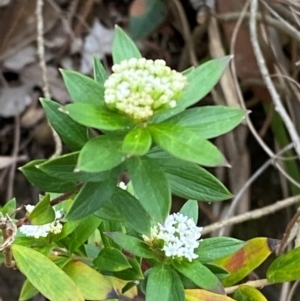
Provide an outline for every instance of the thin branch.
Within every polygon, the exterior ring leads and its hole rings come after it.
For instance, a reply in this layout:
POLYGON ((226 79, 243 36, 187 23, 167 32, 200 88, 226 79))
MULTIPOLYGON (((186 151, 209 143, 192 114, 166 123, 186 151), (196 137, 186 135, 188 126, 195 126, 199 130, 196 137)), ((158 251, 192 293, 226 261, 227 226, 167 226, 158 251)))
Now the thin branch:
POLYGON ((246 285, 257 288, 262 288, 267 285, 269 285, 272 283, 269 283, 267 279, 258 279, 260 280, 249 281, 242 284, 230 287, 225 288, 225 293, 227 294, 231 294, 235 292, 239 287, 241 285, 246 285))
POLYGON ((214 231, 222 228, 226 226, 229 226, 241 223, 247 221, 260 218, 269 214, 271 214, 275 212, 290 206, 294 204, 300 203, 300 195, 298 195, 279 201, 278 201, 274 204, 270 205, 248 212, 241 214, 229 219, 212 224, 203 228, 202 234, 207 234, 214 231))

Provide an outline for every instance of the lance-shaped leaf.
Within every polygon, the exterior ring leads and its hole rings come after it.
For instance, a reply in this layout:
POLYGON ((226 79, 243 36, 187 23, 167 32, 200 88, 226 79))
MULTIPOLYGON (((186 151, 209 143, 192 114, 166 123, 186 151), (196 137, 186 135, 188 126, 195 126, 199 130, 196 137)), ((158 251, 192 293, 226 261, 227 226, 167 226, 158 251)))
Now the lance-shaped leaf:
POLYGON ((202 240, 201 241, 199 247, 195 249, 195 252, 198 256, 197 260, 198 260, 203 263, 211 262, 215 260, 226 256, 232 254, 242 248, 245 244, 245 242, 240 240, 229 237, 213 237, 209 238, 206 238, 202 240))
POLYGON ((5 217, 7 214, 11 216, 12 215, 15 213, 16 209, 16 204, 17 206, 16 200, 17 199, 13 198, 11 199, 5 203, 5 204, 1 209, 0 207, 0 211, 5 217))
POLYGON ((267 277, 270 282, 274 283, 278 283, 290 281, 299 280, 300 278, 300 247, 298 247, 282 255, 281 255, 273 261, 269 268, 267 272, 267 277))
POLYGON ((208 139, 216 137, 228 132, 238 125, 245 117, 246 113, 245 111, 240 109, 224 106, 204 106, 201 107, 189 109, 167 120, 166 122, 180 125, 185 127, 193 131, 203 138, 208 139))
POLYGON ((72 119, 81 124, 88 127, 92 127, 97 129, 111 131, 130 128, 134 124, 133 120, 123 115, 117 113, 110 110, 105 106, 100 107, 100 108, 94 105, 83 103, 73 103, 65 106, 65 111, 72 119))
POLYGON ((171 269, 165 266, 158 266, 156 267, 150 269, 152 270, 149 270, 149 275, 147 279, 146 296, 146 301, 169 300, 171 296, 173 287, 172 286, 172 273, 171 269))
POLYGON ((115 248, 109 248, 105 247, 107 248, 102 249, 98 255, 93 262, 96 267, 102 270, 111 271, 116 272, 131 268, 131 266, 126 257, 121 251, 115 248))
POLYGON ((73 151, 80 150, 83 146, 88 140, 88 132, 86 127, 77 123, 65 113, 60 110, 61 106, 57 103, 53 101, 41 98, 40 100, 43 107, 45 111, 50 123, 60 137, 63 142, 73 151))
POLYGON ((150 131, 154 141, 164 150, 168 152, 172 155, 180 159, 196 163, 202 165, 209 166, 228 165, 224 157, 220 151, 210 142, 204 139, 195 133, 191 130, 180 126, 166 123, 161 123, 159 124, 154 124, 148 127, 150 131))
POLYGON ((173 264, 174 266, 179 272, 192 281, 198 286, 209 291, 221 294, 225 294, 224 288, 218 278, 206 267, 196 260, 194 260, 191 262, 184 261, 180 262, 174 262, 173 264))
POLYGON ((61 193, 73 191, 76 189, 76 183, 73 181, 63 180, 49 175, 45 173, 36 167, 47 161, 45 160, 34 160, 21 167, 20 169, 30 183, 43 191, 61 193))
POLYGON ((188 162, 169 156, 162 159, 158 159, 158 162, 162 168, 166 172, 167 178, 169 183, 173 194, 174 194, 187 199, 192 199, 211 202, 224 200, 232 197, 231 193, 227 189, 217 178, 203 168, 194 163, 188 162))
POLYGON ((61 270, 58 266, 45 256, 39 252, 33 249, 14 244, 12 247, 12 252, 18 268, 23 273, 36 289, 40 291, 45 297, 51 300, 62 301, 84 301, 84 298, 79 290, 71 278, 61 270))
POLYGON ((231 274, 222 280, 223 286, 230 286, 236 283, 245 277, 257 267, 268 257, 278 244, 278 240, 273 239, 269 238, 255 238, 246 242, 246 243, 243 247, 233 254, 216 260, 214 262, 215 264, 220 266, 226 270, 231 274))
POLYGON ((80 261, 70 261, 65 267, 64 265, 63 271, 73 280, 80 291, 85 300, 104 300, 108 299, 112 292, 114 292, 113 287, 105 277, 99 273, 89 266, 80 261))
POLYGON ((186 301, 230 301, 235 301, 235 300, 227 296, 213 293, 206 290, 198 289, 186 289, 185 292, 186 301))
POLYGON ((41 170, 50 176, 58 178, 62 180, 66 180, 80 182, 101 182, 106 179, 110 175, 109 171, 94 173, 79 171, 74 172, 78 160, 79 152, 70 153, 65 155, 60 156, 56 158, 48 160, 36 166, 41 170))
POLYGON ((165 174, 161 169, 159 165, 153 160, 149 158, 145 157, 134 157, 127 161, 128 168, 131 178, 135 194, 140 202, 152 219, 158 222, 163 222, 169 213, 171 205, 171 195, 169 186, 165 174))
POLYGON ((115 37, 114 39, 112 52, 113 60, 114 64, 120 63, 121 61, 130 59, 131 58, 141 58, 141 55, 137 47, 134 43, 129 37, 119 26, 115 26, 115 37))
POLYGON ((65 70, 61 70, 64 82, 71 97, 74 103, 80 103, 91 104, 95 106, 100 107, 104 105, 104 86, 100 83, 80 73, 75 71, 65 70))
POLYGON ((104 84, 109 75, 108 74, 106 70, 99 59, 95 56, 93 58, 93 69, 94 79, 101 84, 105 85, 104 84))
POLYGON ((233 297, 238 301, 268 301, 260 291, 253 287, 246 285, 240 285, 236 291, 234 293, 233 297))
POLYGON ((37 204, 29 215, 28 218, 31 222, 33 224, 38 225, 42 225, 44 224, 53 222, 55 218, 55 214, 54 210, 50 204, 50 195, 46 194, 37 204))
POLYGON ((198 202, 194 200, 188 200, 182 207, 179 212, 186 216, 193 219, 195 223, 196 225, 198 221, 198 210, 199 210, 198 206, 198 202))
POLYGON ((124 234, 120 232, 109 232, 111 233, 106 233, 112 240, 124 249, 129 252, 139 257, 146 258, 156 258, 154 254, 149 248, 147 244, 146 244, 142 241, 134 237, 124 234))
POLYGON ((121 147, 122 141, 119 137, 110 136, 106 135, 102 135, 97 137, 93 138, 87 142, 81 151, 79 157, 77 166, 79 171, 94 172, 99 172, 108 170, 113 168, 117 166, 124 160, 125 160, 124 155, 121 151, 121 147))
POLYGON ((144 276, 142 271, 141 268, 140 260, 138 260, 135 258, 127 258, 128 261, 131 266, 132 267, 118 272, 113 272, 112 275, 117 278, 113 278, 116 279, 121 279, 127 281, 134 281, 144 279, 144 276))
POLYGON ((19 301, 25 301, 32 298, 40 292, 31 284, 31 282, 27 279, 26 279, 23 284, 21 290, 19 298, 19 301))
POLYGON ((148 128, 137 128, 131 131, 126 135, 122 145, 122 151, 127 154, 130 155, 136 155, 141 156, 145 154, 149 151, 150 148, 152 143, 152 139, 150 134, 147 129, 148 128))

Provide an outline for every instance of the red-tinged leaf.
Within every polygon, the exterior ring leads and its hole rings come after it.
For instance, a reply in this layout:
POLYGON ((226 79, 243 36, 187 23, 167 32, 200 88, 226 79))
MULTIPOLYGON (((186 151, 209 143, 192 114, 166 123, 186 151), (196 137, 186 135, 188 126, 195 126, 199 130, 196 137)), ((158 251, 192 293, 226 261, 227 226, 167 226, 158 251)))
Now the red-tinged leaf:
POLYGON ((286 253, 275 259, 269 268, 267 272, 267 277, 270 282, 274 283, 278 283, 297 280, 300 279, 300 247, 297 248, 292 250, 286 253))
POLYGON ((210 292, 206 290, 198 289, 186 289, 185 292, 186 301, 233 301, 235 300, 231 298, 224 295, 222 295, 210 292))
POLYGON ((260 291, 253 287, 246 285, 241 285, 235 292, 233 296, 237 301, 268 301, 260 291))
POLYGON ((106 300, 109 296, 113 290, 113 288, 106 278, 102 275, 87 265, 82 262, 78 261, 71 261, 63 268, 64 272, 75 282, 83 297, 87 300, 106 300))
POLYGON ((147 9, 147 0, 134 0, 130 6, 130 15, 133 16, 141 16, 145 14, 147 9))
POLYGON ((278 240, 267 238, 255 238, 246 242, 245 246, 236 252, 232 254, 222 258, 218 259, 213 262, 214 264, 218 265, 226 270, 231 274, 222 280, 223 286, 230 286, 236 283, 242 279, 246 276, 263 262, 271 253, 275 248, 278 243, 278 240))

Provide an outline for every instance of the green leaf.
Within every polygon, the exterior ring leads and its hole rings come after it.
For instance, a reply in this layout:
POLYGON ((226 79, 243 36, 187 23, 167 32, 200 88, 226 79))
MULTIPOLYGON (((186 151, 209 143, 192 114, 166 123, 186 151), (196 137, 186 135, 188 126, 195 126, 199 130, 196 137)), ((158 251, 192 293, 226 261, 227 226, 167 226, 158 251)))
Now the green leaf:
POLYGON ((171 187, 172 193, 179 196, 187 199, 191 198, 196 200, 212 202, 219 201, 231 198, 232 196, 225 186, 215 177, 211 173, 207 171, 203 168, 193 163, 183 161, 179 159, 173 158, 165 158, 158 161, 162 168, 166 173, 168 181, 171 187))
POLYGON ((127 251, 139 257, 146 258, 154 259, 156 258, 152 251, 149 248, 147 244, 146 244, 142 241, 134 237, 118 232, 109 232, 105 234, 108 236, 120 246, 127 251))
POLYGON ((102 107, 104 104, 104 86, 100 83, 80 73, 75 71, 65 70, 61 70, 64 82, 71 97, 74 103, 82 103, 89 104, 93 105, 97 107, 102 107))
POLYGON ((138 200, 129 193, 117 187, 111 199, 115 207, 115 211, 120 212, 122 216, 124 221, 128 223, 136 232, 143 234, 150 234, 150 221, 149 217, 147 213, 138 200))
POLYGON ((73 151, 80 150, 88 140, 88 133, 87 128, 79 124, 72 119, 65 113, 58 109, 63 108, 59 104, 53 101, 41 98, 40 101, 45 111, 50 123, 54 129, 60 137, 63 142, 73 151))
POLYGON ((271 253, 275 248, 278 243, 278 240, 267 238, 255 238, 246 242, 244 246, 234 253, 232 254, 216 260, 213 263, 223 268, 229 272, 228 276, 222 280, 223 285, 227 287, 232 285, 243 279, 245 277, 263 262, 271 253))
POLYGON ((127 154, 130 155, 136 155, 141 156, 145 154, 149 151, 150 148, 152 143, 152 139, 150 134, 147 129, 148 128, 137 128, 131 131, 126 135, 122 145, 122 151, 127 154))
POLYGON ((131 266, 131 268, 121 271, 117 272, 113 272, 112 275, 117 278, 128 281, 134 281, 144 279, 144 277, 143 273, 141 269, 140 261, 139 261, 135 258, 127 258, 128 261, 131 266))
POLYGON ((111 292, 115 292, 112 286, 104 276, 99 273, 89 266, 80 261, 70 261, 65 267, 64 265, 63 271, 73 280, 80 291, 85 300, 104 300, 108 299, 111 292))
POLYGON ((50 195, 46 194, 37 204, 29 215, 28 218, 32 224, 37 225, 44 225, 44 224, 53 222, 55 218, 55 212, 51 205, 50 204, 50 195))
POLYGON ((172 278, 172 289, 169 301, 185 301, 184 287, 182 282, 179 276, 176 271, 172 270, 170 270, 172 278))
POLYGON ((33 297, 39 293, 39 292, 31 283, 28 279, 26 279, 23 284, 21 290, 20 296, 19 297, 19 301, 25 301, 32 298, 33 297))
POLYGON ((210 238, 206 238, 202 240, 201 241, 199 247, 195 249, 195 254, 199 255, 198 256, 197 260, 198 260, 203 263, 211 262, 215 260, 226 256, 234 253, 240 249, 245 245, 245 242, 240 240, 229 237, 212 237, 210 238))
POLYGON ((134 123, 132 119, 108 109, 107 107, 98 107, 90 104, 84 103, 73 103, 65 106, 66 113, 74 120, 79 123, 86 126, 96 128, 101 130, 114 131, 112 130, 126 129, 130 128, 134 123))
POLYGON ((206 290, 198 289, 186 289, 185 292, 186 301, 235 301, 235 300, 227 296, 213 293, 206 290))
POLYGON ((43 191, 61 193, 74 191, 76 188, 76 183, 72 181, 64 180, 51 176, 45 173, 36 167, 47 161, 45 160, 34 160, 21 167, 20 169, 29 182, 43 191))
POLYGON ((94 79, 101 84, 105 85, 104 84, 108 77, 109 76, 106 70, 99 59, 95 56, 93 58, 94 79))
POLYGON ((291 281, 298 280, 300 279, 300 247, 298 247, 294 249, 282 255, 281 255, 273 261, 269 268, 267 272, 267 276, 268 280, 272 283, 279 283, 291 281))
POLYGON ((228 165, 225 159, 219 150, 210 142, 202 138, 189 129, 176 125, 160 123, 161 124, 153 124, 148 127, 154 140, 161 148, 177 158, 207 166, 228 165))
POLYGON ((233 297, 238 301, 268 301, 261 292, 254 287, 253 287, 246 285, 240 285, 236 291, 234 293, 233 297))
POLYGON ((165 266, 158 266, 153 268, 149 271, 149 275, 147 279, 146 296, 146 301, 169 300, 171 296, 172 292, 172 273, 170 269, 165 266))
POLYGON ((136 58, 138 59, 142 57, 138 49, 131 39, 129 37, 120 27, 116 25, 115 28, 115 37, 114 39, 112 52, 113 60, 114 64, 120 63, 121 61, 130 59, 131 58, 136 58))
POLYGON ((186 74, 188 83, 186 87, 183 91, 182 96, 178 102, 176 107, 172 109, 157 115, 153 116, 152 121, 155 122, 160 122, 183 111, 188 107, 194 104, 200 100, 209 93, 219 80, 232 57, 233 56, 226 56, 211 60, 195 68, 186 74))
POLYGON ((198 210, 199 210, 197 201, 193 200, 188 200, 182 207, 180 210, 180 213, 184 214, 183 215, 193 219, 196 224, 197 224, 198 218, 198 210))
POLYGON ((152 219, 158 222, 163 222, 169 213, 171 205, 171 195, 169 186, 166 177, 164 173, 159 166, 155 161, 149 158, 145 157, 133 157, 127 161, 128 170, 131 177, 132 182, 135 194, 140 202, 152 219))
POLYGON ((0 210, 0 211, 5 217, 8 213, 8 215, 12 215, 16 210, 16 200, 17 199, 13 198, 11 199, 7 202, 5 204, 0 210))
POLYGON ((187 128, 193 131, 197 134, 203 138, 208 139, 216 137, 228 132, 238 125, 245 117, 246 113, 245 111, 240 109, 224 106, 220 106, 207 106, 189 109, 167 120, 166 122, 179 125, 187 128))
POLYGON ((95 173, 85 172, 81 171, 75 172, 76 165, 78 160, 79 152, 71 153, 52 159, 48 160, 41 164, 36 166, 41 170, 47 174, 54 177, 62 180, 66 180, 80 182, 101 182, 105 180, 110 174, 108 171, 95 173))
POLYGON ((131 268, 131 266, 128 261, 125 255, 119 250, 115 248, 105 248, 100 251, 100 252, 97 257, 93 262, 94 265, 101 270, 112 271, 116 272, 131 268))
POLYGON ((225 294, 224 288, 223 287, 221 283, 215 275, 206 267, 196 260, 195 260, 191 262, 184 261, 180 262, 173 262, 174 267, 182 274, 186 277, 192 281, 197 285, 202 288, 213 292, 221 294, 225 294))
POLYGON ((58 267, 50 259, 33 249, 14 244, 13 244, 11 248, 15 260, 19 270, 23 273, 36 289, 42 293, 47 299, 58 301, 84 301, 84 297, 83 297, 73 281, 58 267))
POLYGON ((165 3, 159 0, 144 0, 142 1, 137 1, 136 4, 132 4, 130 12, 129 24, 129 28, 131 35, 134 40, 138 40, 144 38, 162 23, 167 13, 167 8, 165 3))
POLYGON ((72 205, 68 213, 66 218, 69 220, 75 220, 83 218, 93 213, 101 208, 101 206, 111 198, 116 188, 116 179, 111 178, 99 183, 95 183, 89 182, 84 184, 80 191, 76 196, 72 205))
POLYGON ((119 165, 125 159, 124 155, 121 151, 122 140, 117 137, 105 135, 101 135, 92 139, 87 142, 81 151, 79 156, 78 163, 78 171, 95 172, 99 172, 108 170, 119 165))

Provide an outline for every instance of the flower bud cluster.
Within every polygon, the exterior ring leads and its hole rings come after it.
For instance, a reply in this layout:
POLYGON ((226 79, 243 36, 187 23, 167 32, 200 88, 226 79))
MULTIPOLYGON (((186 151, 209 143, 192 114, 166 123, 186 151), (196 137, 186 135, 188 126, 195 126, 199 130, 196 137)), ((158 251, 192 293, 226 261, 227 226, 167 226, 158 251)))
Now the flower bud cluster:
POLYGON ((160 250, 164 251, 166 257, 180 257, 180 258, 184 257, 191 261, 199 256, 194 253, 194 249, 199 246, 199 240, 201 236, 202 227, 197 227, 193 219, 187 217, 180 213, 175 213, 168 216, 163 225, 159 224, 151 228, 151 237, 143 236, 144 241, 148 244, 153 245, 153 242, 158 241, 162 242, 163 246, 160 250))
MULTIPOLYGON (((25 234, 24 235, 36 238, 36 239, 40 237, 45 237, 50 233, 57 234, 61 232, 62 230, 63 225, 61 224, 59 220, 61 219, 63 214, 61 210, 57 210, 59 211, 55 211, 55 219, 52 223, 48 223, 43 225, 23 225, 19 228, 21 233, 25 234)), ((25 207, 28 213, 32 212, 35 206, 33 205, 25 205, 25 207)))
POLYGON ((165 60, 151 60, 131 58, 131 59, 122 61, 120 64, 113 65, 112 69, 114 73, 107 79, 104 85, 105 88, 104 99, 109 108, 114 109, 127 115, 136 120, 146 120, 152 116, 157 109, 170 108, 175 107, 183 89, 187 82, 186 76, 166 66, 165 60))

